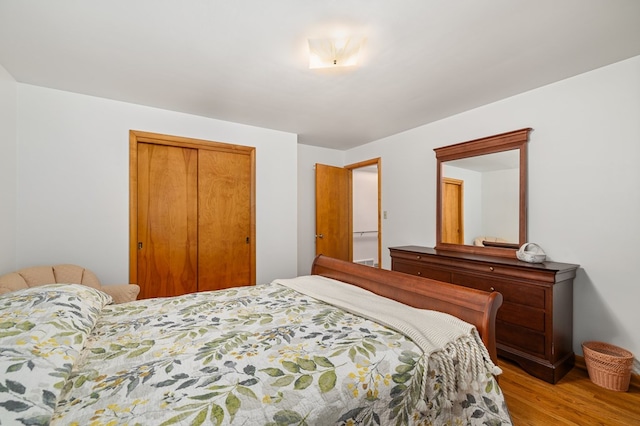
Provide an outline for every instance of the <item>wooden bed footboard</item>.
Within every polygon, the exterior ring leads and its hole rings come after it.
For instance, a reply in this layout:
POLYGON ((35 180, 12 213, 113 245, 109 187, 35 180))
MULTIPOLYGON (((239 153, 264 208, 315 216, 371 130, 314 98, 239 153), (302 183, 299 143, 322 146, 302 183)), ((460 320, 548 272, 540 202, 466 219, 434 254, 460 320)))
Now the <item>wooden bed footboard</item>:
POLYGON ((368 290, 377 294, 417 308, 434 310, 450 314, 474 325, 477 329, 494 363, 497 363, 495 324, 498 309, 502 304, 502 295, 497 292, 487 292, 393 271, 375 268, 332 258, 322 255, 318 255, 312 265, 311 274, 318 275, 349 283, 368 290))

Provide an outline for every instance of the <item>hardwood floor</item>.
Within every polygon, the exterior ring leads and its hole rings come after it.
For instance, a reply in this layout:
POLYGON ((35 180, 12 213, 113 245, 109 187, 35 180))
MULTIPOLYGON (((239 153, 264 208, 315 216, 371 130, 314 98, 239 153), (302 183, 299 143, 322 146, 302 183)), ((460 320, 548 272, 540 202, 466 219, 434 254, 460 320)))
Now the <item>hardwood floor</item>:
POLYGON ((607 390, 591 382, 585 369, 576 366, 555 385, 550 384, 531 376, 515 364, 507 360, 499 359, 499 366, 504 370, 498 381, 504 393, 514 426, 563 425, 573 425, 586 426, 595 425, 618 426, 640 426, 640 388, 634 383, 626 393, 607 390))

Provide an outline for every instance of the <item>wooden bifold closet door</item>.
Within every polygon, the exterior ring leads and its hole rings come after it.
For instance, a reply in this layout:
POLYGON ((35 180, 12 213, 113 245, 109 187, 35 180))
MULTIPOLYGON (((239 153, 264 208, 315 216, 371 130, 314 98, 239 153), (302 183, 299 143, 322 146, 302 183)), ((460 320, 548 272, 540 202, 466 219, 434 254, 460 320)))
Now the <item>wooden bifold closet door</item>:
POLYGON ((198 291, 214 290, 236 286, 255 284, 255 265, 254 148, 131 131, 131 225, 130 282, 139 284, 141 288, 140 298, 172 296, 198 291))

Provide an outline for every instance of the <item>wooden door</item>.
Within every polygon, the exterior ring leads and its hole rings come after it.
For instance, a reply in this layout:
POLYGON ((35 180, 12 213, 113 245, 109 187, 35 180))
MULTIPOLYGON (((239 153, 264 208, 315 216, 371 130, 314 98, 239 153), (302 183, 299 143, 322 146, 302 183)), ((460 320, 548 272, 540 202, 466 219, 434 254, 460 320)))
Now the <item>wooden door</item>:
POLYGON ((137 232, 137 282, 141 288, 140 298, 170 296, 193 292, 197 290, 197 250, 198 246, 197 217, 197 150, 186 148, 140 143, 138 147, 137 166, 137 232))
POLYGON ((199 272, 198 291, 214 290, 236 286, 252 284, 251 255, 251 175, 251 156, 228 152, 201 150, 199 154, 199 170, 198 174, 199 194, 199 245, 198 268, 199 272))
POLYGON ((449 178, 443 178, 442 217, 442 243, 464 244, 464 231, 463 208, 463 181, 449 178))
POLYGON ((320 164, 316 164, 316 255, 321 254, 348 261, 352 261, 352 219, 351 170, 343 168, 320 164))

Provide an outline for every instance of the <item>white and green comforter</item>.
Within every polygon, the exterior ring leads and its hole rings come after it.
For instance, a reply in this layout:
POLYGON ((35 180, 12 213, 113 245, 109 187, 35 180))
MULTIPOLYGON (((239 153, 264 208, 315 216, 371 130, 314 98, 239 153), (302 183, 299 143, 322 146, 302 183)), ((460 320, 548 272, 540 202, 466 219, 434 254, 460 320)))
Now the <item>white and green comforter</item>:
POLYGON ((260 425, 370 425, 511 424, 501 391, 489 370, 468 372, 469 377, 483 376, 474 386, 456 381, 453 391, 444 384, 445 370, 460 365, 456 351, 450 351, 448 364, 428 362, 422 350, 409 338, 378 323, 317 300, 275 282, 264 285, 111 305, 109 295, 81 285, 57 284, 0 295, 0 425, 199 425, 203 424, 260 425))

